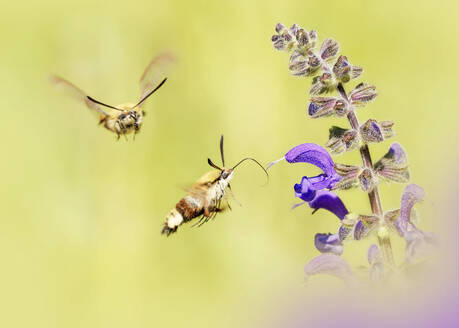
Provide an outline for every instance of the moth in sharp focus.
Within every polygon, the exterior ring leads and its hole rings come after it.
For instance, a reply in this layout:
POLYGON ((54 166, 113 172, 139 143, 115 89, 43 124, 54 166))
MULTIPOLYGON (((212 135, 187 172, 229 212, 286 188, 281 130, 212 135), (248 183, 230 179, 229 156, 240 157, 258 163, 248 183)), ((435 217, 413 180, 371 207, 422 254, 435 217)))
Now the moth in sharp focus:
MULTIPOLYGON (((176 232, 179 226, 196 218, 200 219, 194 224, 199 226, 214 218, 218 213, 224 210, 221 203, 223 198, 227 196, 226 191, 227 187, 232 195, 230 183, 233 177, 235 168, 247 160, 252 160, 261 167, 268 177, 268 173, 260 163, 254 159, 249 157, 243 159, 231 168, 226 168, 225 165, 223 147, 223 134, 220 140, 220 151, 223 167, 221 168, 216 165, 208 158, 208 164, 215 169, 204 174, 201 178, 197 180, 189 191, 187 195, 180 200, 167 216, 162 230, 162 234, 170 235, 171 233, 176 232)), ((230 208, 228 199, 225 199, 229 208, 230 208)))
POLYGON ((121 135, 126 135, 134 132, 134 136, 139 131, 142 124, 142 120, 145 113, 141 107, 147 99, 161 87, 167 80, 165 73, 174 61, 173 55, 165 53, 157 56, 149 63, 141 77, 140 82, 141 93, 137 103, 127 103, 121 104, 115 107, 101 102, 89 96, 83 91, 63 78, 56 76, 52 76, 52 83, 61 86, 75 98, 99 115, 99 124, 103 124, 106 129, 115 133, 119 139, 121 135))

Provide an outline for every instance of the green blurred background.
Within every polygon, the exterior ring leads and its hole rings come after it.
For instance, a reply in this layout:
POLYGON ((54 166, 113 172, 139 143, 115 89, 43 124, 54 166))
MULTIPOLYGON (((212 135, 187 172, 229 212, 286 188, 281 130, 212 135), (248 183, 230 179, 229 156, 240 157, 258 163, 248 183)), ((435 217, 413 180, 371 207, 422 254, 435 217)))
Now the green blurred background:
MULTIPOLYGON (((185 227, 168 239, 159 234, 165 215, 185 193, 181 190, 207 170, 207 156, 217 161, 219 134, 225 134, 227 160, 230 164, 250 155, 265 163, 278 158, 294 145, 305 142, 326 143, 330 124, 347 125, 335 119, 309 120, 306 115, 309 80, 290 77, 287 67, 288 55, 274 51, 270 41, 276 22, 317 30, 320 38, 335 37, 352 63, 365 67, 363 80, 376 84, 379 94, 377 100, 357 113, 361 121, 371 118, 395 120, 396 139, 408 150, 413 181, 425 187, 433 205, 448 181, 457 151, 458 2, 452 1, 131 1, 4 1, 0 23, 0 74, 2 119, 0 168, 2 173, 0 236, 0 320, 2 327, 243 327, 266 326, 298 291, 307 293, 303 281, 303 265, 317 253, 312 242, 315 232, 335 232, 338 226, 336 218, 321 210, 312 217, 306 205, 290 212, 294 200, 292 186, 305 174, 319 173, 314 167, 281 163, 271 169, 270 183, 265 187, 263 173, 250 163, 240 167, 231 185, 242 204, 200 228, 185 227), (145 106, 147 113, 140 135, 127 142, 100 127, 86 108, 54 91, 46 80, 51 72, 62 75, 98 99, 114 104, 137 100, 139 77, 151 57, 163 50, 172 50, 178 57, 177 67, 167 83, 145 106)), ((356 190, 340 194, 350 210, 365 213, 370 211, 367 197, 356 190)), ((403 186, 384 184, 380 189, 384 208, 397 208, 403 186)), ((356 266, 365 264, 366 248, 373 240, 347 246, 344 257, 356 266)), ((421 207, 422 228, 432 229, 436 220, 429 205, 421 207)), ((374 160, 383 155, 391 142, 371 146, 374 160)), ((344 163, 361 162, 357 154, 347 154, 337 159, 344 163)), ((395 242, 394 247, 400 251, 403 245, 395 242)), ((398 251, 396 260, 401 261, 403 253, 398 251)))

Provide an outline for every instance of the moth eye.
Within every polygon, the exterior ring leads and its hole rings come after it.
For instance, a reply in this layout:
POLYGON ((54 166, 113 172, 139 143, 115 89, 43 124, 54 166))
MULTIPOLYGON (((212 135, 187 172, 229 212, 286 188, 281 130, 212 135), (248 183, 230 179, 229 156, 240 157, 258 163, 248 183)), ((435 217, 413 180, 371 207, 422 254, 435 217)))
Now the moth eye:
POLYGON ((224 180, 225 179, 229 176, 229 172, 224 171, 221 176, 224 180))

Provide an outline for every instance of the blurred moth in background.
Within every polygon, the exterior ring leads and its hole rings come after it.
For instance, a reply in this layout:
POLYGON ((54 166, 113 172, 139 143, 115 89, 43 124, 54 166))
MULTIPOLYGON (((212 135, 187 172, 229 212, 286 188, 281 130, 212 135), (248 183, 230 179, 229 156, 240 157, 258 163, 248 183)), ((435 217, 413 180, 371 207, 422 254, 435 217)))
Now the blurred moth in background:
POLYGON ((99 124, 103 124, 105 128, 115 133, 119 139, 121 135, 126 135, 134 132, 134 136, 138 132, 142 124, 142 120, 145 113, 141 108, 144 102, 164 84, 167 79, 166 74, 174 60, 173 54, 165 53, 155 56, 146 68, 140 79, 140 87, 141 91, 139 99, 136 103, 124 103, 115 107, 104 103, 89 96, 83 91, 63 78, 56 76, 51 77, 52 83, 62 88, 74 98, 83 103, 90 109, 99 115, 99 124))
POLYGON ((216 165, 208 158, 208 164, 215 169, 204 174, 201 178, 197 180, 188 192, 188 194, 180 200, 167 216, 166 221, 162 230, 162 234, 166 234, 167 236, 176 231, 179 226, 196 218, 200 218, 193 226, 200 226, 212 219, 219 213, 227 209, 221 204, 224 197, 227 205, 231 210, 227 197, 226 191, 227 187, 232 195, 230 183, 233 177, 235 168, 242 163, 247 160, 253 161, 262 168, 268 178, 268 173, 260 163, 254 159, 249 157, 243 159, 231 168, 226 168, 225 164, 223 146, 223 134, 220 140, 220 151, 223 167, 221 168, 216 165))

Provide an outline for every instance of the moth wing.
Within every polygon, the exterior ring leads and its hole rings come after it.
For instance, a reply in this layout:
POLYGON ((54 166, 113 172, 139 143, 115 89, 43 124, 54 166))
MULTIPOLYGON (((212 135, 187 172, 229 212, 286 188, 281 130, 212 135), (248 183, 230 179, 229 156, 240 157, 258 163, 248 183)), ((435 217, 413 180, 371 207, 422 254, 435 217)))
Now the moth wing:
POLYGON ((88 108, 97 112, 102 115, 107 116, 111 115, 103 109, 97 104, 90 100, 87 95, 84 91, 80 89, 70 82, 56 75, 51 75, 51 83, 57 87, 61 88, 66 93, 78 101, 85 104, 88 108))
POLYGON ((152 59, 146 68, 142 75, 140 79, 140 96, 139 101, 143 99, 147 95, 165 79, 171 71, 174 65, 176 60, 174 55, 170 52, 166 52, 158 55, 152 59))

